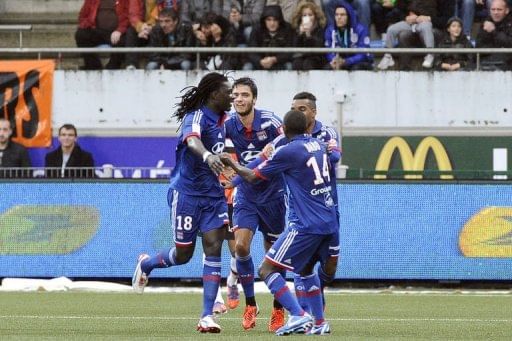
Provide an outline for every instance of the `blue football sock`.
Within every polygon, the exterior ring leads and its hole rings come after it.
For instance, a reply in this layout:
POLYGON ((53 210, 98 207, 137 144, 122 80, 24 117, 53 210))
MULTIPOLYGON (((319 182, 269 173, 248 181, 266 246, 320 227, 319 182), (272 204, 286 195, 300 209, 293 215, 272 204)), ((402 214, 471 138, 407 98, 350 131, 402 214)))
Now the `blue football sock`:
POLYGON ((246 298, 250 298, 255 296, 254 291, 254 264, 250 255, 243 257, 236 257, 236 268, 238 271, 239 281, 243 288, 246 298))
POLYGON ((220 283, 221 275, 221 257, 206 256, 203 265, 203 310, 202 317, 213 314, 213 306, 216 298, 220 283))
POLYGON ((267 286, 276 299, 289 311, 291 315, 296 316, 301 316, 304 314, 304 310, 302 309, 294 295, 290 292, 286 284, 285 280, 280 273, 274 272, 267 276, 264 280, 267 286))
POLYGON ((298 301, 300 305, 305 311, 310 312, 311 312, 310 308, 309 308, 307 300, 305 298, 305 293, 304 284, 300 275, 295 273, 294 274, 294 281, 295 293, 298 301))
POLYGON ((176 250, 173 246, 173 248, 166 250, 162 251, 151 257, 147 260, 141 263, 141 270, 148 275, 149 275, 151 271, 155 268, 166 268, 175 265, 177 265, 176 260, 176 250))
POLYGON ((310 308, 311 312, 315 319, 315 324, 318 325, 324 322, 324 308, 321 289, 320 286, 320 280, 317 274, 315 273, 305 277, 301 277, 304 287, 305 300, 310 308))

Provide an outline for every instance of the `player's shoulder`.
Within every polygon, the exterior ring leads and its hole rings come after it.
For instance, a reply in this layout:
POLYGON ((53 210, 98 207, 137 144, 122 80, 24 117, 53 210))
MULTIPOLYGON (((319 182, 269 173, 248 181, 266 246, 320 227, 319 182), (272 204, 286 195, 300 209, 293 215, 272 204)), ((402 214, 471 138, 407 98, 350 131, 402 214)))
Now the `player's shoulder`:
POLYGON ((260 112, 261 118, 261 127, 262 129, 266 129, 272 127, 277 129, 278 128, 282 126, 282 119, 273 112, 268 110, 256 109, 260 112))
POLYGON ((317 137, 322 140, 338 139, 338 134, 334 128, 330 126, 320 123, 321 125, 320 129, 320 133, 317 137))

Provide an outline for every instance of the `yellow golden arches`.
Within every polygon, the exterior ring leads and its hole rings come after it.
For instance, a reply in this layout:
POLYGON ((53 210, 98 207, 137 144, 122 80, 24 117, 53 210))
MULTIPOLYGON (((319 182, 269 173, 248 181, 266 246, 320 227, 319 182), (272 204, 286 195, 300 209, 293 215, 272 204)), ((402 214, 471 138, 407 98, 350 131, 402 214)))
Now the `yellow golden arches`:
MULTIPOLYGON (((437 138, 430 136, 423 139, 418 146, 415 153, 414 153, 405 139, 401 137, 393 137, 389 139, 382 149, 377 161, 375 169, 377 171, 388 171, 390 166, 392 157, 395 150, 398 150, 402 163, 404 171, 423 171, 424 169, 427 156, 430 148, 433 152, 440 171, 452 171, 452 168, 450 160, 444 147, 437 138)), ((422 179, 423 175, 405 175, 404 179, 422 179)), ((453 175, 441 175, 440 179, 453 179, 453 175)), ((386 179, 386 175, 375 175, 374 179, 386 179)))

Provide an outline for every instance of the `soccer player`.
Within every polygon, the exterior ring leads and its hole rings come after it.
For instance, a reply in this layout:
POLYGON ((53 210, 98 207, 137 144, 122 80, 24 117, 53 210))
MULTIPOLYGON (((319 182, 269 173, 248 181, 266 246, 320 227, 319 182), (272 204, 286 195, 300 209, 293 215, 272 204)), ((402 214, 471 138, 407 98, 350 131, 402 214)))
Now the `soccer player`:
POLYGON ((224 168, 218 154, 222 153, 225 145, 225 133, 224 120, 231 107, 231 87, 226 76, 218 73, 209 73, 202 78, 197 86, 185 88, 186 92, 182 97, 174 115, 182 124, 176 154, 176 165, 171 175, 168 201, 171 207, 171 218, 173 226, 175 246, 151 257, 145 253, 140 255, 132 280, 133 289, 141 294, 148 282, 148 276, 154 268, 164 268, 187 263, 193 255, 198 231, 202 231, 202 241, 205 258, 203 265, 203 310, 196 330, 204 333, 219 333, 222 329, 213 319, 213 305, 219 286, 221 270, 221 251, 225 230, 224 226, 228 221, 227 207, 223 188, 217 178, 224 168))
MULTIPOLYGON (((254 265, 251 255, 251 244, 255 233, 258 229, 263 234, 265 251, 269 249, 284 229, 286 212, 284 183, 282 177, 277 177, 269 181, 256 184, 242 183, 238 187, 234 199, 233 221, 234 225, 236 266, 239 276, 239 280, 244 290, 246 307, 244 311, 242 325, 245 330, 255 328, 258 311, 254 291, 254 265)), ((282 120, 272 112, 255 108, 258 92, 257 86, 252 79, 244 77, 236 80, 233 84, 233 104, 236 114, 232 115, 226 122, 226 136, 232 140, 236 152, 237 158, 242 165, 246 165, 259 155, 262 149, 282 132, 282 120)), ((275 331, 284 324, 284 309, 276 299, 268 327, 270 331, 275 331)), ((228 292, 228 306, 231 306, 229 296, 228 292)))
POLYGON ((284 117, 284 132, 289 143, 277 149, 272 157, 253 170, 246 168, 235 162, 226 154, 221 156, 223 162, 231 167, 248 182, 283 176, 288 187, 289 195, 289 205, 288 226, 268 251, 262 264, 259 269, 259 276, 263 279, 273 295, 290 313, 287 323, 275 332, 277 336, 295 333, 325 334, 329 332, 329 325, 324 319, 322 298, 319 277, 314 271, 314 266, 317 261, 327 259, 330 242, 336 235, 339 226, 334 201, 331 194, 330 163, 326 144, 307 134, 307 119, 303 112, 291 110, 284 117), (313 319, 299 304, 296 298, 289 290, 281 273, 282 268, 300 274, 307 293, 306 299, 315 319, 313 325, 313 319))
MULTIPOLYGON (((339 222, 338 200, 336 182, 336 164, 341 156, 341 151, 339 147, 339 140, 338 135, 332 127, 326 126, 316 119, 316 98, 312 93, 306 92, 300 92, 295 95, 292 102, 291 109, 303 112, 307 120, 307 133, 329 145, 329 154, 331 162, 330 173, 332 191, 332 195, 336 208, 339 222)), ((325 286, 333 281, 337 267, 340 246, 339 245, 339 230, 337 230, 337 237, 332 239, 329 248, 329 257, 317 267, 317 271, 321 280, 322 297, 325 286)), ((307 309, 307 301, 303 298, 308 295, 302 290, 304 286, 299 274, 294 274, 294 283, 297 297, 302 307, 307 309)))

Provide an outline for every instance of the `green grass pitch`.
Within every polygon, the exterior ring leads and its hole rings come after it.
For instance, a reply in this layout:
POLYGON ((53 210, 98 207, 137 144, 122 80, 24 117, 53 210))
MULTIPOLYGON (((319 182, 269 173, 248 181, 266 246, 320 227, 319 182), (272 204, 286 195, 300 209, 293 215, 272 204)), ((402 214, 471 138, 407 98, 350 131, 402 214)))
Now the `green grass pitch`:
MULTIPOLYGON (((242 306, 220 317, 220 324, 223 329, 220 335, 202 335, 195 330, 202 305, 202 296, 198 294, 134 294, 73 292, 59 293, 36 292, 30 293, 4 293, 0 294, 0 339, 51 339, 70 340, 93 339, 138 339, 142 340, 151 339, 179 340, 186 339, 209 339, 236 340, 242 337, 257 340, 276 338, 266 330, 272 298, 268 293, 257 296, 261 311, 255 329, 243 332, 241 325, 242 306)), ((330 338, 348 340, 389 339, 416 340, 420 339, 467 340, 512 340, 512 295, 410 294, 342 294, 328 293, 326 316, 331 324, 332 334, 330 338)))

